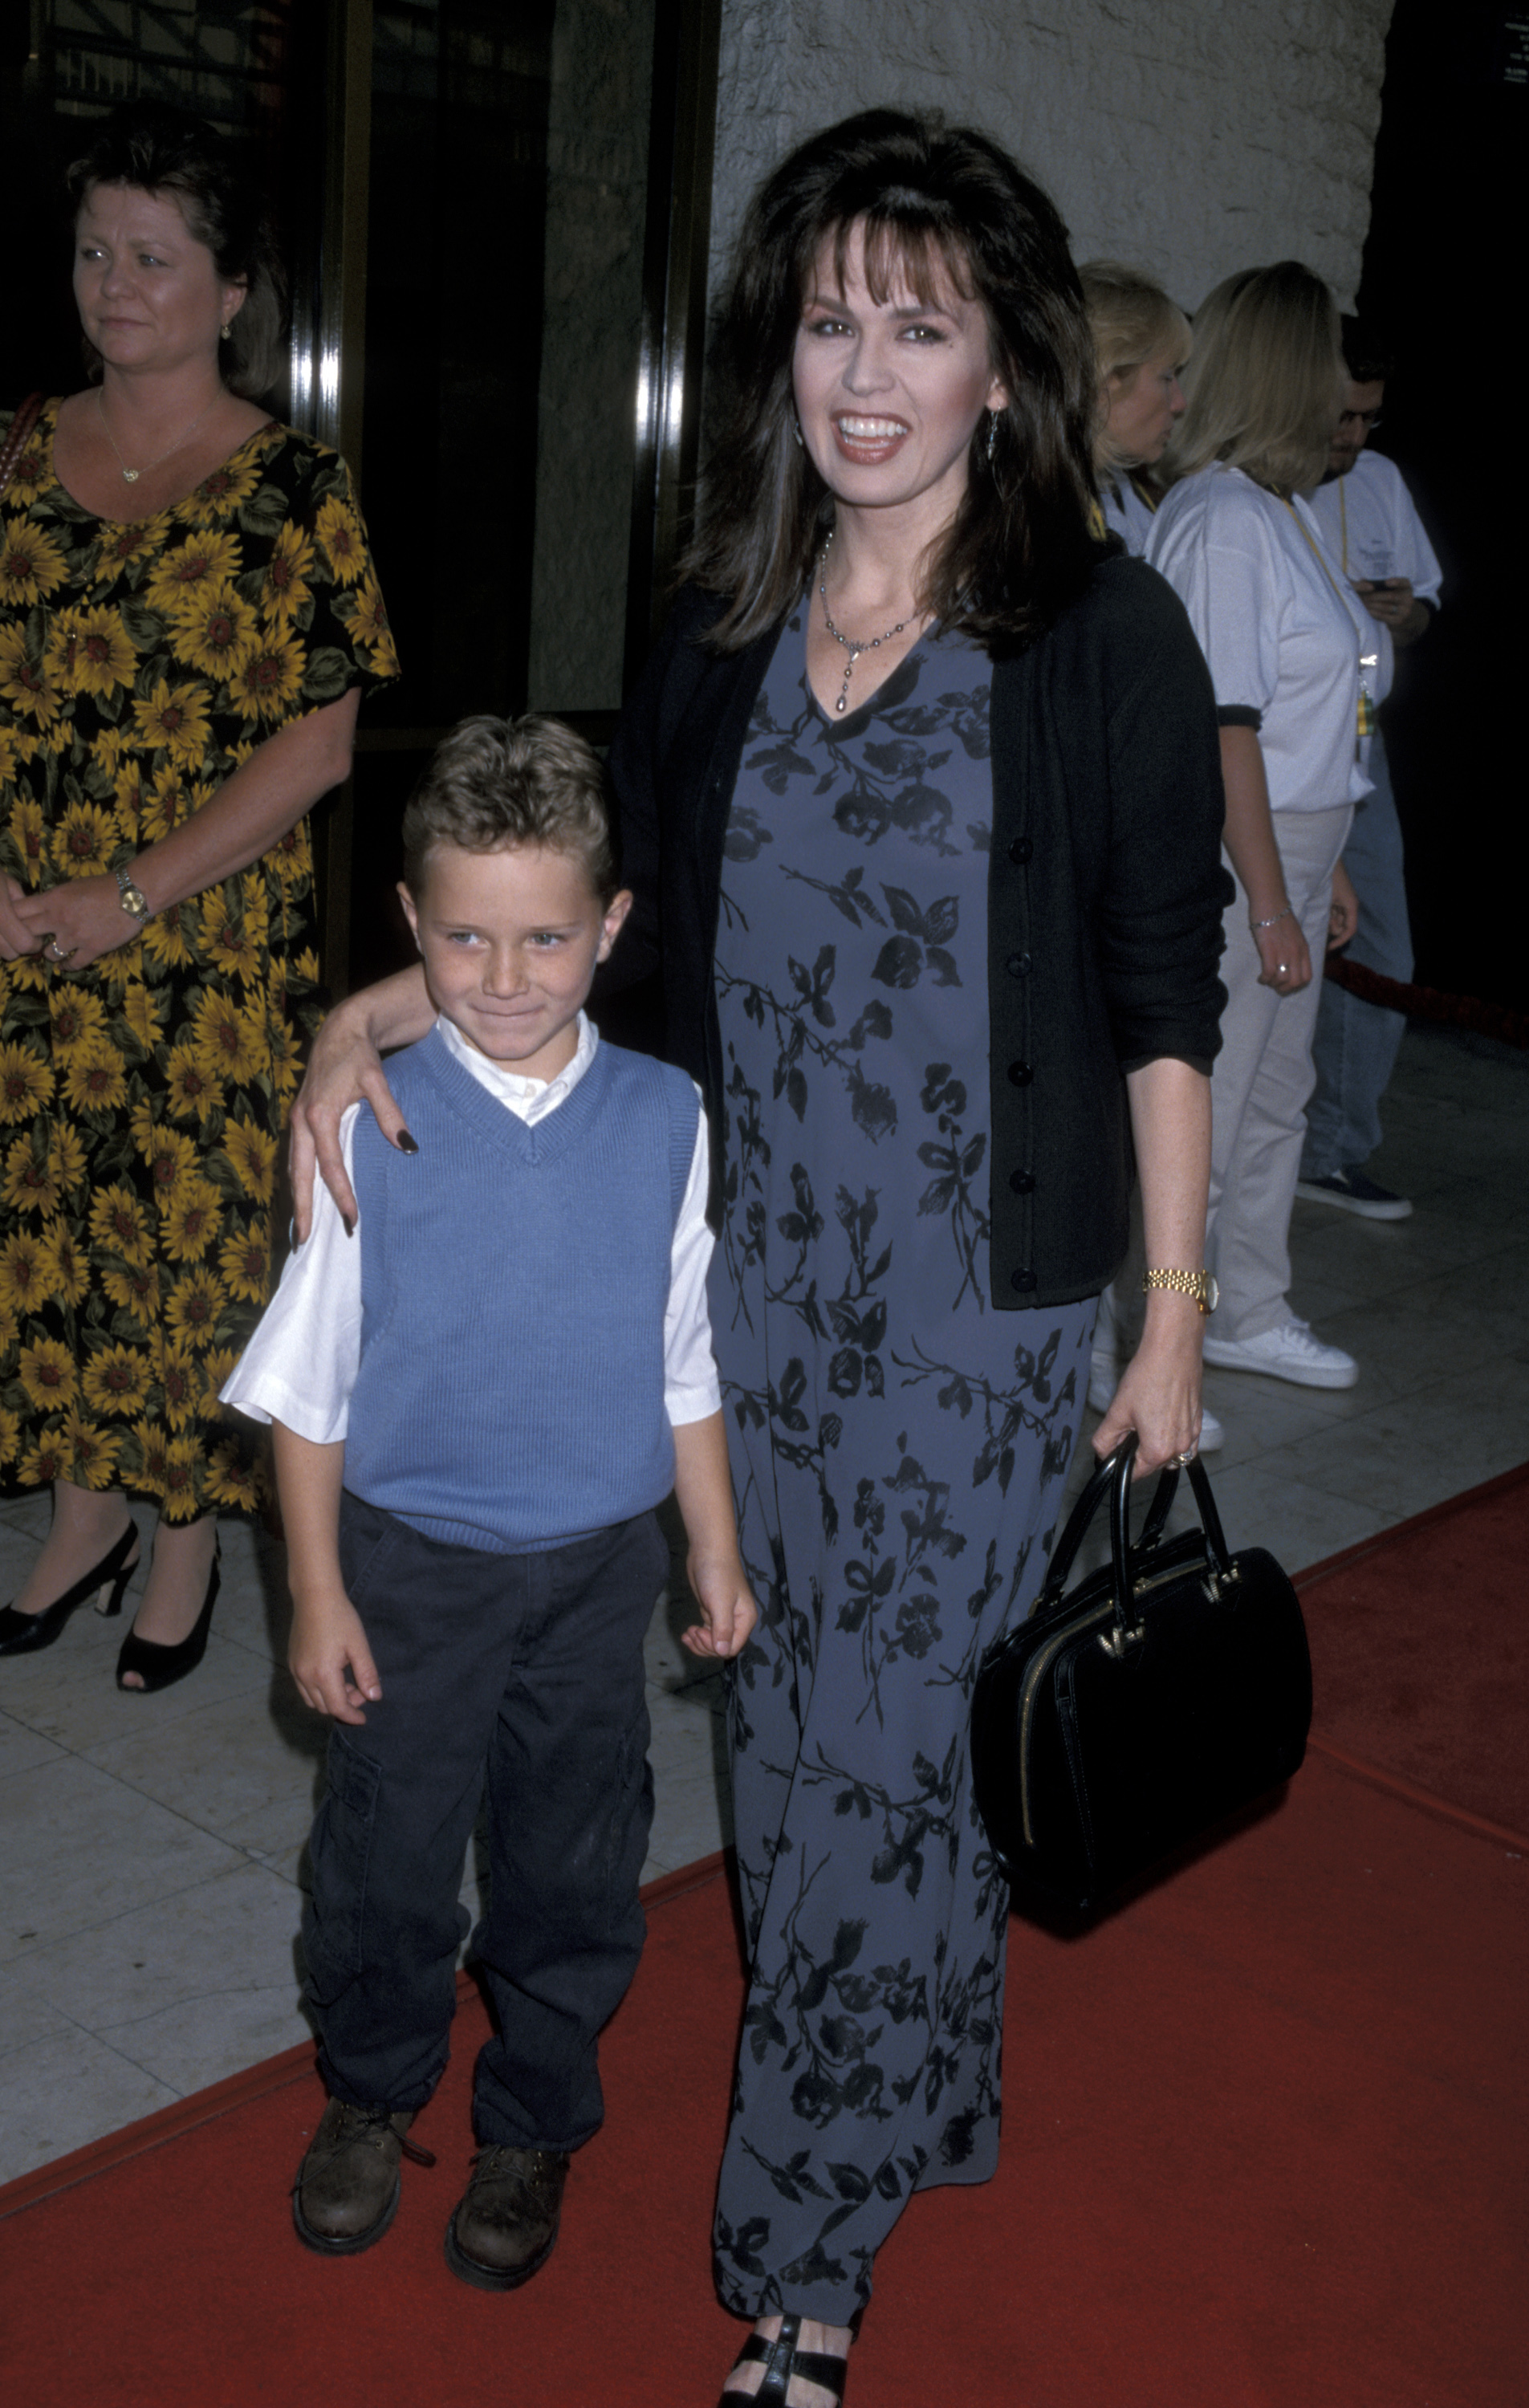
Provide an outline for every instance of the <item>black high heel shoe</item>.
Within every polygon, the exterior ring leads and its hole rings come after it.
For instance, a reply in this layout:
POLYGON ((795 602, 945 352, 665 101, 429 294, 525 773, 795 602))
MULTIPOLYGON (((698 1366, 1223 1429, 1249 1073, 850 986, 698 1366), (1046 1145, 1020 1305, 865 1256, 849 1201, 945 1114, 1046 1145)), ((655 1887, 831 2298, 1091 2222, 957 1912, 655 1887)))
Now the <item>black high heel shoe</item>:
POLYGON ((12 1604, 0 1612, 0 1657, 39 1652, 54 1643, 73 1612, 95 1594, 96 1610, 105 1616, 114 1616, 121 1612, 123 1594, 136 1567, 136 1525, 130 1519, 127 1528, 93 1570, 45 1609, 36 1613, 19 1612, 12 1604))
POLYGON ((221 1577, 220 1555, 216 1547, 207 1589, 197 1621, 183 1641, 166 1645, 140 1639, 134 1628, 124 1638, 119 1656, 116 1673, 117 1686, 126 1694, 142 1695, 166 1689, 196 1670, 205 1653, 221 1577), (137 1673, 142 1683, 141 1689, 127 1689, 123 1677, 128 1672, 137 1673))

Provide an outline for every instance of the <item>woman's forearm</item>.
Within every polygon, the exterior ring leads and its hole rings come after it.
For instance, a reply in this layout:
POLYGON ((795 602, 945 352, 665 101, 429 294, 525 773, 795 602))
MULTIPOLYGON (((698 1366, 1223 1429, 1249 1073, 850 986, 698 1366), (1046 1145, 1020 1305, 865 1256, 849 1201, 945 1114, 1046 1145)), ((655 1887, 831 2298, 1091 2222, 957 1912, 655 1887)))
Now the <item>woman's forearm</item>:
POLYGON ((290 1168, 296 1234, 301 1240, 309 1233, 314 1177, 322 1177, 349 1226, 354 1224, 359 1210, 344 1161, 340 1132, 344 1111, 362 1098, 368 1100, 387 1140, 410 1152, 414 1144, 390 1090, 379 1056, 382 1051, 411 1042, 428 1034, 436 1017, 422 966, 415 966, 347 998, 330 1013, 315 1039, 308 1068, 291 1112, 290 1168))
POLYGON ((320 1071, 348 1036, 364 1036, 379 1053, 414 1042, 428 1034, 436 1017, 426 985, 422 965, 416 964, 350 996, 330 1013, 315 1043, 314 1065, 320 1071))
MULTIPOLYGON (((312 805, 348 774, 360 690, 294 723, 258 747, 203 806, 136 856, 131 873, 153 917, 174 909, 250 867, 274 847, 312 805)), ((117 881, 110 873, 99 873, 31 893, 13 902, 0 932, 7 951, 30 951, 46 942, 55 961, 71 961, 78 969, 133 940, 138 926, 123 910, 117 881)))
POLYGON ((1284 876, 1275 835, 1262 750, 1256 731, 1250 727, 1234 725, 1221 728, 1220 740, 1226 810, 1223 837, 1226 851, 1248 896, 1253 920, 1270 919, 1283 910, 1287 903, 1284 876))
POLYGON ((1298 992, 1311 982, 1312 966, 1305 935, 1290 905, 1268 794, 1262 749, 1256 732, 1242 725, 1221 729, 1221 749, 1225 798, 1224 844, 1248 899, 1250 935, 1260 958, 1260 982, 1281 996, 1298 992))
MULTIPOLYGON (((1162 1057, 1127 1074, 1127 1087, 1142 1197, 1147 1268, 1193 1272, 1203 1266, 1210 1155, 1210 1087, 1208 1079, 1181 1059, 1162 1057)), ((1195 1297, 1172 1289, 1149 1289, 1142 1340, 1093 1438, 1095 1452, 1105 1457, 1131 1428, 1137 1432, 1136 1477, 1149 1473, 1198 1444, 1203 1316, 1195 1297)))
POLYGON ((288 725, 256 749, 201 809, 139 854, 133 876, 156 913, 196 896, 263 857, 320 800, 349 775, 361 692, 356 687, 340 699, 288 725))
POLYGON ((1194 1271, 1203 1266, 1210 1161, 1211 1101, 1210 1080, 1187 1062, 1162 1057, 1127 1074, 1127 1091, 1141 1195, 1147 1266, 1194 1271))

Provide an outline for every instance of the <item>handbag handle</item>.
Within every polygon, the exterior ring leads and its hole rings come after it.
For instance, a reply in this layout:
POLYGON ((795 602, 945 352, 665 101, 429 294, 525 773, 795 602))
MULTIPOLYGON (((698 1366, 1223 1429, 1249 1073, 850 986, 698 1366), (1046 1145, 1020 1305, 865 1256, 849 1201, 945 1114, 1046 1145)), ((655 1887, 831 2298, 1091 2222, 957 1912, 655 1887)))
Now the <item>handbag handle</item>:
POLYGON ((1033 1612, 1038 1614, 1060 1600, 1075 1557, 1100 1502, 1107 1492, 1111 1494, 1111 1546, 1118 1575, 1130 1549, 1125 1516, 1131 1468, 1138 1444, 1137 1432, 1129 1429, 1112 1454, 1098 1465, 1078 1500, 1052 1555, 1050 1568, 1033 1612))
MULTIPOLYGON (((1174 1462, 1162 1469, 1139 1541, 1133 1549, 1129 1533, 1130 1471, 1138 1447, 1137 1432, 1129 1430, 1109 1456, 1098 1466, 1076 1504, 1055 1551, 1048 1576, 1032 1612, 1038 1615, 1061 1600, 1071 1567, 1096 1510, 1107 1492, 1109 1498, 1113 1598, 1118 1630, 1122 1641, 1129 1627, 1135 1559, 1147 1555, 1159 1539, 1177 1493, 1179 1467, 1174 1462)), ((1213 1580, 1218 1584, 1236 1577, 1204 1464, 1197 1454, 1187 1466, 1213 1580)))

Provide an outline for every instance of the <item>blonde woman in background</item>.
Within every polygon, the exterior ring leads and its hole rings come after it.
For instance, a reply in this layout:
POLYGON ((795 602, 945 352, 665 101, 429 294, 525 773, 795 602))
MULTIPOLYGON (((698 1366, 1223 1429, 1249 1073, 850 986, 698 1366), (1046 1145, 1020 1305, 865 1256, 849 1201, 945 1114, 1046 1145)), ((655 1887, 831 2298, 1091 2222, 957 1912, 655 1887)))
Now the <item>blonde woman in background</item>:
POLYGON ((1180 380, 1193 342, 1187 317, 1153 280, 1138 269, 1108 259, 1085 263, 1079 270, 1100 374, 1100 415, 1093 448, 1095 473, 1106 523, 1134 556, 1143 555, 1159 494, 1150 477, 1186 405, 1180 380))
MULTIPOLYGON (((1096 485, 1106 524, 1133 556, 1143 556, 1162 490, 1152 473, 1186 405, 1180 379, 1193 345, 1189 321, 1158 283, 1138 268, 1103 258, 1084 264, 1079 270, 1099 371, 1099 401, 1093 452, 1096 485)), ((1130 1250, 1117 1277, 1101 1296, 1092 1352, 1088 1400, 1094 1412, 1107 1412, 1117 1388, 1122 1358, 1129 1359, 1139 1340, 1145 1300, 1140 1283, 1146 1266, 1139 1196, 1133 1194, 1130 1250)), ((1225 1442, 1222 1426, 1213 1412, 1203 1407, 1199 1451, 1214 1452, 1225 1442)))
POLYGON ((1170 489, 1153 520, 1146 555, 1181 595, 1210 668, 1218 707, 1226 809, 1224 848, 1236 881, 1221 970, 1229 994, 1212 1080, 1212 1165, 1206 1261, 1220 1283, 1220 1304, 1204 1349, 1207 1362, 1331 1390, 1352 1385, 1359 1369, 1348 1353, 1319 1340, 1291 1309, 1288 1230, 1313 1078, 1312 1049, 1323 954, 1353 935, 1357 905, 1339 860, 1355 802, 1368 788, 1358 750, 1375 651, 1373 624, 1326 551, 1305 495, 1322 478, 1345 394, 1338 316, 1327 285, 1299 263, 1288 262, 1236 276, 1213 291, 1195 316, 1195 352, 1184 378, 1188 402, 1164 459, 1170 489))

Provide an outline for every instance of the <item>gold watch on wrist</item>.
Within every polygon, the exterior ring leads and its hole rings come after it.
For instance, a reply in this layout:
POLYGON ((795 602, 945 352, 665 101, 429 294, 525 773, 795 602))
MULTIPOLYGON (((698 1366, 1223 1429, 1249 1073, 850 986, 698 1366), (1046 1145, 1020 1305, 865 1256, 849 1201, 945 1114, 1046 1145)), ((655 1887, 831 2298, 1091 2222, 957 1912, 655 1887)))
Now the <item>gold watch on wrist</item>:
POLYGON ((1219 1286, 1214 1277, 1203 1268, 1193 1272, 1179 1268, 1148 1268, 1141 1281, 1144 1295, 1157 1288, 1192 1296, 1196 1301, 1202 1315, 1213 1313, 1219 1301, 1219 1286))
POLYGON ((120 868, 115 873, 119 889, 121 910, 135 920, 141 923, 151 915, 148 899, 133 879, 131 868, 120 868))

